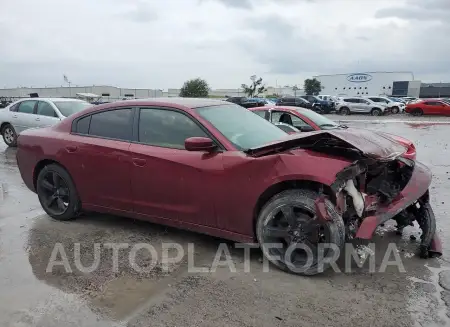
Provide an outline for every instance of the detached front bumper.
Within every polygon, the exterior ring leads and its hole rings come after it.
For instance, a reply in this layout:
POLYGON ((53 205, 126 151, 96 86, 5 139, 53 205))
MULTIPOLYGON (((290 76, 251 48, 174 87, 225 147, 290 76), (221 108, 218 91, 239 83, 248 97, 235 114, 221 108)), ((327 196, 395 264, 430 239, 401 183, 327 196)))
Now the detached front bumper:
POLYGON ((419 201, 422 209, 416 210, 418 217, 416 217, 422 230, 421 256, 426 257, 430 255, 437 256, 442 255, 442 246, 439 237, 435 232, 436 228, 435 216, 429 202, 429 197, 428 190, 432 180, 432 173, 426 166, 416 161, 413 173, 410 180, 406 186, 394 200, 387 205, 378 207, 375 213, 363 219, 355 236, 357 239, 366 240, 370 240, 378 226, 395 217, 412 205, 419 201))
POLYGON ((371 239, 378 225, 386 222, 414 203, 426 193, 431 183, 432 177, 431 171, 424 165, 416 161, 413 173, 409 182, 406 186, 394 200, 386 206, 379 207, 375 213, 375 214, 365 218, 362 222, 355 237, 363 239, 371 239))
MULTIPOLYGON (((369 195, 356 190, 353 180, 356 176, 361 176, 366 170, 363 164, 355 162, 355 164, 345 169, 337 175, 337 181, 330 186, 336 195, 336 209, 343 215, 347 210, 346 197, 352 197, 354 213, 357 219, 356 233, 348 236, 364 243, 371 239, 377 227, 391 219, 396 220, 399 231, 403 230, 403 227, 410 225, 417 221, 422 231, 420 249, 420 257, 438 256, 442 254, 441 242, 436 232, 436 222, 434 214, 429 202, 429 189, 432 179, 432 173, 426 166, 418 162, 409 163, 405 162, 411 169, 408 182, 391 200, 381 201, 378 194, 369 195), (346 181, 346 185, 342 186, 342 181, 346 181)), ((316 202, 316 209, 322 219, 327 220, 326 210, 319 198, 316 202)), ((385 184, 379 190, 385 197, 388 190, 385 184)), ((354 216, 347 216, 348 222, 354 221, 354 216)))

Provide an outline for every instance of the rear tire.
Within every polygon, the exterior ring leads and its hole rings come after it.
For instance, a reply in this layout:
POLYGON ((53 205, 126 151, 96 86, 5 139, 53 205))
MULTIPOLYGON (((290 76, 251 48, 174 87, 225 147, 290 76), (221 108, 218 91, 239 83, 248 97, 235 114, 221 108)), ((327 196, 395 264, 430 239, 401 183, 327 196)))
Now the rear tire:
POLYGON ((64 168, 57 164, 51 164, 44 167, 40 172, 37 179, 36 190, 41 205, 46 213, 51 217, 57 220, 64 221, 70 220, 75 218, 79 215, 81 208, 81 203, 74 183, 69 173, 64 168))
POLYGON ((416 109, 415 108, 413 112, 412 110, 412 115, 415 116, 422 116, 423 114, 423 110, 419 108, 416 109))
POLYGON ((282 270, 299 275, 315 275, 321 273, 331 266, 329 262, 343 247, 345 240, 345 226, 342 218, 337 212, 333 204, 326 198, 325 205, 332 220, 324 223, 317 219, 315 203, 319 196, 317 192, 304 189, 292 189, 281 192, 270 199, 261 210, 258 217, 256 227, 256 236, 266 259, 282 270), (298 257, 297 251, 294 260, 290 257, 293 253, 288 250, 292 244, 297 244, 310 247, 313 261, 308 264, 308 258, 306 263, 295 264, 298 257), (323 255, 319 255, 318 250, 319 245, 326 244, 335 244, 335 248, 324 247, 323 255), (283 246, 280 252, 270 244, 278 244, 283 246), (275 250, 280 257, 276 258, 271 250, 275 250), (291 219, 287 218, 286 212, 291 213, 291 219), (296 240, 292 241, 296 236, 296 240))
POLYGON ((371 112, 371 115, 374 116, 381 116, 382 112, 381 110, 377 108, 373 108, 371 112))
POLYGON ((16 147, 17 145, 17 135, 12 125, 8 124, 2 128, 1 133, 3 137, 3 139, 6 145, 10 147, 16 147))
POLYGON ((341 109, 340 107, 339 114, 342 115, 349 115, 350 113, 350 109, 347 107, 342 107, 341 109))
POLYGON ((399 112, 399 107, 395 106, 391 108, 391 113, 394 114, 398 114, 399 112))

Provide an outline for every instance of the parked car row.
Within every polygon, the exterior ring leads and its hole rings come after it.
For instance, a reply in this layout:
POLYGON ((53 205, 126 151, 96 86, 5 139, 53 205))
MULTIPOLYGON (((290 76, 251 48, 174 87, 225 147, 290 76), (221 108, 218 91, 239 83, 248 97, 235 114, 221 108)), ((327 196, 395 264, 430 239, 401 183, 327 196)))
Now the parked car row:
POLYGON ((266 98, 228 97, 226 101, 241 105, 245 108, 252 108, 275 105, 280 106, 290 106, 310 109, 321 114, 328 114, 334 112, 342 115, 359 114, 369 114, 375 116, 379 116, 389 114, 396 114, 405 112, 416 116, 423 115, 450 115, 449 111, 450 99, 443 98, 437 99, 421 99, 410 97, 401 98, 389 96, 349 96, 313 95, 305 95, 294 97, 266 98))

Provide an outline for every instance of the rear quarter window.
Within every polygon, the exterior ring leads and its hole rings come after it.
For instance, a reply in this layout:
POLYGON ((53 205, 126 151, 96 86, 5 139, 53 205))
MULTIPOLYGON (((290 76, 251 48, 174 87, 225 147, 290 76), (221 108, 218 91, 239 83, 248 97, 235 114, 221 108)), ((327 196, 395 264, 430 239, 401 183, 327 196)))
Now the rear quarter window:
POLYGON ((91 120, 91 115, 88 116, 80 119, 79 119, 76 124, 74 132, 81 134, 88 134, 91 120))
POLYGON ((20 103, 18 103, 13 105, 12 105, 9 110, 13 112, 17 112, 18 108, 20 103))

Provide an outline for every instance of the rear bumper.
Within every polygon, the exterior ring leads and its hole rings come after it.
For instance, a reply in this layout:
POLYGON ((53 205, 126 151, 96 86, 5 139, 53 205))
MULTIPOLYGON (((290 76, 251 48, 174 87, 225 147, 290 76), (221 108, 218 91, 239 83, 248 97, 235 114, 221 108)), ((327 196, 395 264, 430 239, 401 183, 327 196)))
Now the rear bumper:
POLYGON ((416 161, 413 173, 409 182, 396 198, 392 202, 385 206, 378 208, 376 212, 371 216, 365 218, 362 222, 356 234, 356 238, 365 239, 371 239, 378 225, 384 223, 392 218, 411 205, 426 193, 431 183, 432 177, 431 171, 424 165, 416 161))

